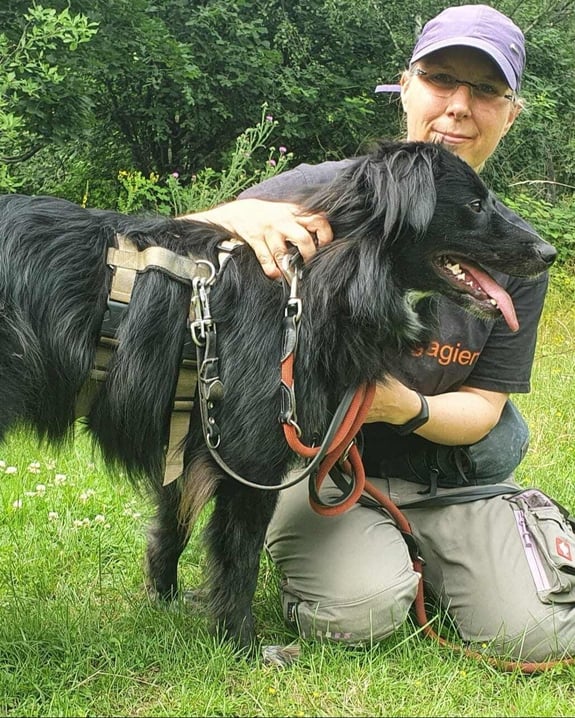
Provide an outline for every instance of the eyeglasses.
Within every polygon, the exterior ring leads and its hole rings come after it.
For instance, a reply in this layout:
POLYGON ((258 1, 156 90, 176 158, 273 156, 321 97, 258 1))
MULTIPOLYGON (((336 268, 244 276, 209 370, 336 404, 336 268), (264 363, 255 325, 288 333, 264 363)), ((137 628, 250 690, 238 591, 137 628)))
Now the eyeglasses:
POLYGON ((493 85, 489 83, 473 83, 469 81, 459 79, 450 74, 442 72, 438 72, 430 73, 418 67, 416 67, 410 70, 411 74, 421 77, 423 81, 432 86, 432 90, 437 96, 447 98, 454 94, 460 85, 464 85, 470 88, 472 97, 482 101, 492 102, 504 98, 510 101, 515 101, 515 94, 506 94, 504 89, 493 85))

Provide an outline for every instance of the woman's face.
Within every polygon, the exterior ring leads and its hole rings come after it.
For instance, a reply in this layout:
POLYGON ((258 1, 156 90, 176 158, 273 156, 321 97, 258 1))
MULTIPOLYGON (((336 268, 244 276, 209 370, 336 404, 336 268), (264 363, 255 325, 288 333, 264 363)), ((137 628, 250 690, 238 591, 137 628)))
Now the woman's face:
POLYGON ((452 47, 429 55, 415 62, 411 70, 404 73, 401 82, 402 88, 401 97, 407 120, 407 140, 441 142, 477 171, 481 170, 485 162, 495 150, 500 140, 508 131, 521 109, 519 103, 498 95, 491 97, 480 96, 468 85, 458 85, 453 93, 448 96, 429 82, 428 75, 417 75, 412 72, 416 68, 430 74, 444 74, 476 84, 490 84, 502 94, 512 94, 501 73, 493 61, 481 51, 465 47, 452 47))

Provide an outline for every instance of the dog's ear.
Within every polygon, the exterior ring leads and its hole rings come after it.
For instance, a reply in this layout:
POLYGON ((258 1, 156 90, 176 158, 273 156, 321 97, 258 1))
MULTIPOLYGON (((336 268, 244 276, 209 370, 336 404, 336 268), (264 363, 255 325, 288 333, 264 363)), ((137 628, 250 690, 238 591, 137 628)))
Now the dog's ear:
POLYGON ((435 211, 436 199, 434 168, 435 148, 426 145, 406 143, 397 148, 366 159, 366 183, 367 197, 372 199, 376 212, 384 217, 384 231, 387 236, 396 236, 404 229, 409 227, 417 234, 423 233, 427 228, 435 211))
POLYGON ((438 147, 429 144, 419 143, 389 143, 381 143, 376 151, 355 161, 343 171, 329 184, 307 188, 294 199, 311 212, 325 212, 337 238, 356 239, 376 235, 391 240, 407 228, 416 234, 423 233, 427 228, 435 210, 436 196, 434 175, 437 159, 438 147))

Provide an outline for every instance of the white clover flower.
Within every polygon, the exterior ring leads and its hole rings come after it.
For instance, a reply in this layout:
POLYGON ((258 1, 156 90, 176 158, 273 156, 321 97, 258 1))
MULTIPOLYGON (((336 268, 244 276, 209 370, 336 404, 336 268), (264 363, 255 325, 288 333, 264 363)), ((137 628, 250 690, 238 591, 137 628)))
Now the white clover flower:
POLYGON ((74 519, 73 524, 74 527, 81 527, 83 524, 82 520, 78 519, 74 519))
POLYGON ((58 519, 60 517, 59 516, 58 512, 54 511, 50 511, 49 513, 48 511, 48 520, 50 521, 54 521, 58 519))
POLYGON ((6 465, 6 462, 4 460, 0 460, 0 469, 5 469, 6 465))
POLYGON ((67 475, 59 473, 54 475, 54 484, 57 485, 61 485, 65 483, 67 479, 67 475))
POLYGON ((22 503, 23 503, 21 499, 18 499, 13 502, 12 506, 14 509, 18 509, 22 508, 22 503))
POLYGON ((85 502, 96 493, 93 489, 87 489, 87 490, 81 493, 79 497, 81 501, 85 502))
POLYGON ((104 515, 99 514, 94 517, 94 522, 97 523, 105 523, 106 519, 104 515))
POLYGON ((28 472, 31 473, 36 474, 40 473, 40 462, 36 461, 30 463, 27 468, 28 472))
POLYGON ((5 473, 8 474, 13 474, 17 473, 17 467, 13 466, 8 466, 7 468, 6 466, 5 473))
POLYGON ((37 484, 36 487, 36 492, 40 494, 45 493, 46 491, 46 485, 42 484, 37 484))

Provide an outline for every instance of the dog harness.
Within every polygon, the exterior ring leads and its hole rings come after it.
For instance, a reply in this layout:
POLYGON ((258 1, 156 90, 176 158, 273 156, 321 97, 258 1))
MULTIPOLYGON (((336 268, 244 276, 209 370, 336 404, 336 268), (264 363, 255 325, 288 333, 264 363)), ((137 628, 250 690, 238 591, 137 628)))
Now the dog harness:
MULTIPOLYGON (((177 281, 190 285, 193 289, 188 318, 192 332, 185 341, 180 365, 170 423, 164 478, 164 486, 181 476, 183 468, 182 442, 187 433, 198 379, 197 365, 193 343, 206 329, 205 318, 199 316, 198 305, 200 288, 207 283, 213 282, 216 272, 214 265, 205 259, 179 255, 165 248, 153 246, 140 251, 133 241, 121 234, 115 234, 115 245, 108 249, 106 262, 113 270, 112 280, 108 298, 108 307, 103 320, 89 387, 85 387, 79 399, 78 415, 85 414, 97 390, 98 383, 105 381, 110 361, 118 344, 116 337, 117 331, 131 298, 137 275, 152 269, 161 270, 177 281)), ((220 270, 236 247, 240 244, 240 240, 224 240, 219 245, 220 253, 218 258, 220 270)))

